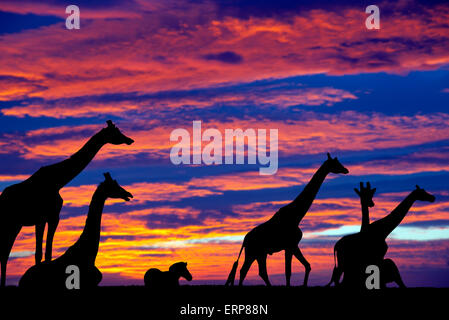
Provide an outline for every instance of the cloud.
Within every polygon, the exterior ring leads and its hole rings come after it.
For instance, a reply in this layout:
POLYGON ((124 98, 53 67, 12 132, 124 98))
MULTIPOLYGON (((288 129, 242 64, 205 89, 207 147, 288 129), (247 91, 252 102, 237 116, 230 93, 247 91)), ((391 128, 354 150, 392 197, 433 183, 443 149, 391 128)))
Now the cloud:
POLYGON ((0 101, 7 101, 11 99, 21 99, 27 97, 29 95, 48 89, 38 83, 40 82, 36 80, 30 80, 23 77, 9 76, 0 76, 0 101))
POLYGON ((9 257, 10 260, 13 260, 17 258, 22 258, 27 257, 34 256, 34 251, 14 251, 13 253, 12 251, 9 257))
MULTIPOLYGON (((366 114, 350 111, 333 114, 323 114, 311 112, 302 113, 286 121, 268 119, 263 121, 264 129, 279 129, 279 153, 280 157, 296 155, 316 154, 337 151, 366 151, 422 145, 428 143, 449 140, 449 132, 446 128, 449 124, 449 115, 442 113, 436 113, 423 115, 419 114, 410 116, 390 116, 378 113, 366 114)), ((34 130, 28 132, 24 134, 4 134, 2 138, 3 147, 0 153, 9 153, 16 152, 25 159, 51 159, 52 163, 58 158, 67 157, 77 151, 90 136, 100 129, 97 125, 84 125, 80 126, 67 126, 34 130)), ((179 127, 184 127, 191 132, 192 122, 188 121, 174 123, 173 127, 157 125, 163 120, 136 120, 119 125, 123 132, 134 139, 135 143, 130 146, 106 146, 99 154, 97 159, 104 159, 121 157, 131 159, 139 155, 144 155, 156 159, 165 159, 169 165, 169 151, 174 144, 169 141, 171 131, 179 127)), ((215 128, 222 132, 226 129, 247 128, 259 129, 261 125, 260 119, 247 119, 241 120, 233 117, 222 121, 214 120, 202 122, 202 129, 215 128)), ((377 168, 386 167, 381 161, 376 161, 377 168)), ((433 171, 423 160, 420 165, 433 171)))
MULTIPOLYGON (((170 183, 159 182, 149 183, 144 182, 140 183, 134 183, 130 185, 122 186, 127 190, 132 193, 134 197, 132 201, 126 204, 133 205, 143 204, 147 202, 162 201, 178 201, 185 198, 198 197, 203 197, 221 193, 205 188, 192 188, 190 184, 170 183)), ((92 194, 95 190, 96 186, 92 185, 83 185, 76 187, 66 187, 61 190, 61 195, 64 200, 64 205, 72 207, 79 207, 89 205, 92 194)), ((124 200, 112 199, 107 203, 110 204, 123 203, 124 200)))
MULTIPOLYGON (((139 16, 138 11, 140 7, 137 5, 137 1, 128 1, 126 6, 120 5, 124 2, 115 0, 113 1, 97 1, 93 2, 89 1, 77 1, 77 4, 80 8, 80 12, 82 12, 82 18, 95 19, 118 18, 135 18, 139 16)), ((65 13, 65 9, 68 5, 67 2, 54 0, 36 3, 32 1, 22 1, 19 5, 16 1, 6 0, 2 2, 2 11, 11 12, 21 14, 50 15, 60 17, 65 19, 68 15, 65 13)))
POLYGON ((0 182, 18 182, 26 179, 31 175, 1 175, 0 173, 0 182))
POLYGON ((160 114, 165 109, 180 109, 184 107, 193 107, 199 109, 220 106, 242 106, 255 105, 261 108, 269 106, 280 108, 286 108, 299 105, 306 106, 318 106, 323 105, 330 106, 349 99, 358 99, 355 95, 347 91, 330 87, 312 88, 291 85, 286 87, 280 84, 276 85, 265 85, 252 86, 238 92, 236 87, 226 87, 214 89, 208 89, 201 91, 181 91, 162 93, 154 95, 113 95, 110 100, 106 97, 91 97, 67 99, 61 99, 34 103, 6 108, 0 110, 4 115, 22 118, 26 116, 37 117, 65 118, 70 117, 91 117, 108 114, 129 118, 129 114, 135 115, 160 114), (75 104, 78 108, 71 108, 75 104))
MULTIPOLYGON (((298 11, 289 18, 256 16, 246 19, 220 14, 214 4, 206 1, 184 7, 151 3, 153 10, 140 10, 147 5, 141 2, 135 5, 87 8, 84 12, 95 19, 84 22, 82 32, 70 33, 58 24, 2 36, 0 43, 6 49, 0 53, 1 77, 25 78, 28 82, 39 81, 39 90, 23 89, 24 83, 8 83, 4 89, 10 101, 24 97, 50 100, 117 93, 131 93, 146 94, 172 90, 214 87, 232 83, 247 83, 264 79, 276 79, 321 73, 337 75, 382 72, 403 74, 415 70, 432 70, 449 63, 447 29, 445 25, 449 15, 447 7, 442 5, 428 6, 413 14, 403 10, 383 18, 381 32, 368 32, 363 23, 366 14, 358 7, 345 6, 332 10, 318 9, 298 11), (403 20, 414 26, 413 30, 403 29, 403 20), (217 60, 228 63, 212 63, 204 57, 217 60), (239 56, 244 56, 244 63, 229 63, 239 61, 239 56), (119 17, 122 19, 105 19, 109 17, 119 17)), ((18 5, 7 1, 5 10, 12 12, 61 12, 61 7, 26 3, 18 5)))
MULTIPOLYGON (((186 198, 205 197, 217 195, 222 195, 224 191, 253 190, 258 190, 276 188, 282 188, 300 184, 307 182, 315 171, 314 169, 306 168, 284 168, 279 170, 276 175, 268 176, 260 176, 258 172, 248 172, 233 174, 216 175, 212 177, 194 178, 188 181, 172 183, 168 182, 138 182, 122 186, 127 190, 132 193, 134 197, 127 205, 140 205, 150 202, 175 202, 186 198), (241 183, 245 180, 245 184, 241 183)), ((78 207, 87 206, 96 187, 95 185, 82 185, 80 186, 69 186, 62 189, 61 194, 64 200, 64 205, 70 207, 78 207)), ((155 210, 151 209, 146 209, 138 213, 133 211, 132 215, 150 214, 155 210)), ((118 199, 110 199, 107 204, 112 205, 118 203, 123 203, 123 201, 118 199)), ((192 211, 190 209, 186 209, 191 215, 192 211)), ((179 214, 179 208, 175 211, 179 214)), ((158 214, 162 213, 160 208, 158 214)), ((169 208, 168 211, 173 210, 169 208)))
POLYGON ((225 63, 232 64, 238 64, 242 62, 244 58, 240 55, 234 52, 230 51, 224 51, 224 52, 213 54, 207 54, 202 57, 206 60, 213 60, 225 63))

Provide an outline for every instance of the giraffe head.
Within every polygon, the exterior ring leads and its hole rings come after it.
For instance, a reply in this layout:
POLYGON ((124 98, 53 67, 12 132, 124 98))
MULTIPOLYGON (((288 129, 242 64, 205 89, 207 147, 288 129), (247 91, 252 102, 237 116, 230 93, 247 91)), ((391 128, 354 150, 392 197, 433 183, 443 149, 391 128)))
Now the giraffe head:
POLYGON ((109 143, 116 145, 125 144, 130 145, 135 141, 121 133, 121 131, 115 126, 111 120, 107 120, 107 127, 103 129, 103 131, 105 135, 106 142, 109 143))
POLYGON ((328 152, 327 154, 328 158, 326 161, 328 168, 331 173, 340 174, 348 174, 349 172, 349 170, 342 165, 337 158, 338 157, 332 158, 331 156, 328 152))
POLYGON ((182 277, 188 281, 191 281, 193 277, 187 268, 187 262, 178 262, 170 266, 169 271, 175 273, 177 276, 182 277))
POLYGON ((112 198, 121 199, 128 201, 133 197, 131 193, 127 191, 119 185, 117 181, 112 179, 110 173, 105 173, 104 176, 105 176, 105 180, 102 184, 108 198, 112 198))
POLYGON ((432 195, 427 192, 423 189, 416 185, 416 188, 413 192, 414 195, 417 200, 422 201, 431 202, 431 203, 435 201, 435 196, 432 195))
POLYGON ((376 188, 372 189, 371 188, 370 182, 366 182, 366 187, 364 187, 363 182, 360 182, 360 189, 359 191, 356 187, 354 190, 359 196, 361 200, 362 204, 366 205, 368 207, 374 207, 373 197, 376 191, 376 188))

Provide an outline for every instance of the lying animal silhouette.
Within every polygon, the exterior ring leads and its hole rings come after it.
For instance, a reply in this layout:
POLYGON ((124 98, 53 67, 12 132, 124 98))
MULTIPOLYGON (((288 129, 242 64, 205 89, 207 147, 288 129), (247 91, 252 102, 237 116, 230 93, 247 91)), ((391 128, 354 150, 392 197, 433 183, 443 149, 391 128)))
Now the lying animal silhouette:
POLYGON ((161 271, 155 268, 152 268, 147 271, 144 276, 144 282, 146 287, 155 288, 174 288, 179 287, 179 278, 182 277, 188 281, 192 281, 192 276, 188 270, 186 262, 178 262, 170 266, 169 271, 161 271))

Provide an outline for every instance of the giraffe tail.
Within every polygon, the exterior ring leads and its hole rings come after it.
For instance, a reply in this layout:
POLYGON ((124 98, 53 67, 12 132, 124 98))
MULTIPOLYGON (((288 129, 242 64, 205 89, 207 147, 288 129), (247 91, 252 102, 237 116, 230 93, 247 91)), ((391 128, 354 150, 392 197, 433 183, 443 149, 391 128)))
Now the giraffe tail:
POLYGON ((330 287, 333 282, 335 282, 335 285, 337 285, 337 283, 335 279, 336 278, 338 266, 337 267, 338 260, 336 258, 337 247, 338 241, 337 243, 334 247, 333 256, 334 254, 334 267, 331 278, 330 282, 324 287, 330 287))
POLYGON ((336 254, 337 248, 335 247, 337 247, 335 244, 334 249, 334 254, 333 252, 334 256, 334 268, 338 268, 337 264, 338 262, 336 258, 336 254))
POLYGON ((234 283, 237 270, 238 266, 238 262, 244 247, 244 242, 243 242, 237 259, 234 263, 231 271, 225 284, 225 286, 231 285, 229 286, 234 286, 234 283))

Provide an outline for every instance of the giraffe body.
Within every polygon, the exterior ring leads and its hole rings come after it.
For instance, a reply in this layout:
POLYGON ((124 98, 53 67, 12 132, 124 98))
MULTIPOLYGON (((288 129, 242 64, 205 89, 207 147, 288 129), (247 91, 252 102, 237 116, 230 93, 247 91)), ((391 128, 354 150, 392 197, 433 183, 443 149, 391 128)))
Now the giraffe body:
POLYGON ((46 183, 36 183, 33 175, 30 178, 20 183, 5 188, 0 197, 0 202, 2 210, 9 211, 13 211, 17 214, 13 216, 5 216, 4 218, 8 220, 8 225, 15 223, 21 226, 32 226, 57 219, 59 216, 59 212, 62 207, 63 201, 58 189, 53 188, 46 183), (31 195, 24 200, 22 194, 28 194, 31 195), (44 214, 36 214, 37 209, 44 214))

